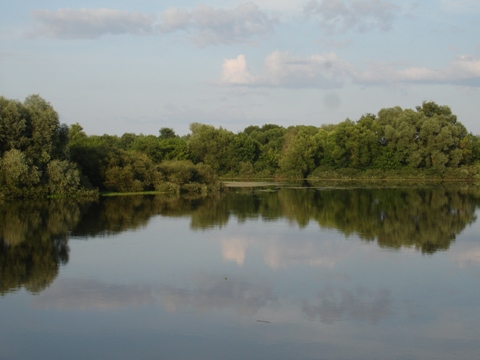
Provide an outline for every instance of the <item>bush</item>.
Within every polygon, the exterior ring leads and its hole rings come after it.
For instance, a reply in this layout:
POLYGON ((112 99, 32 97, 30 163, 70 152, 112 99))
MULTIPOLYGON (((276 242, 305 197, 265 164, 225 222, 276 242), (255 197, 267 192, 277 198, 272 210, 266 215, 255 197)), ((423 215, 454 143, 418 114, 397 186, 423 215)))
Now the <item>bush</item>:
POLYGON ((193 194, 198 194, 207 195, 208 191, 208 189, 207 185, 194 182, 195 183, 190 183, 182 185, 181 187, 181 191, 193 194))
POLYGON ((195 171, 195 166, 192 162, 188 161, 166 161, 157 166, 157 171, 160 171, 164 176, 167 181, 175 184, 180 185, 187 183, 191 181, 194 175, 195 171))
POLYGON ((180 185, 174 183, 168 182, 163 182, 155 185, 155 190, 164 193, 180 195, 180 185))

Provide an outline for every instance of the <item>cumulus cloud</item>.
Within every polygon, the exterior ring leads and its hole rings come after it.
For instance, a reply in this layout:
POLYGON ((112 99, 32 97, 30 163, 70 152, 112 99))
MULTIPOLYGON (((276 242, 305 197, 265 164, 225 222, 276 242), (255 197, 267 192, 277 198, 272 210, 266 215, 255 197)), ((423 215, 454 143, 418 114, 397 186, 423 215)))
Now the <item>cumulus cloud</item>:
POLYGON ((221 81, 224 83, 233 84, 251 84, 255 81, 254 77, 250 73, 248 69, 247 69, 245 56, 241 54, 237 58, 233 59, 225 59, 222 66, 223 70, 222 71, 221 81))
POLYGON ((212 44, 225 44, 239 42, 252 42, 255 38, 268 35, 273 29, 276 19, 263 12, 254 3, 248 3, 233 9, 223 9, 200 5, 191 10, 176 8, 170 8, 157 16, 152 14, 134 13, 110 9, 62 9, 54 11, 46 10, 34 10, 32 15, 39 25, 30 36, 48 36, 56 38, 77 39, 96 38, 108 34, 118 35, 125 34, 141 35, 146 34, 165 34, 183 30, 199 46, 204 46, 212 44))
POLYGON ((333 88, 339 86, 342 78, 346 76, 349 71, 350 65, 342 60, 333 52, 325 54, 315 54, 304 58, 292 55, 287 52, 274 51, 266 57, 264 62, 265 74, 260 76, 253 76, 247 68, 245 56, 240 54, 236 59, 225 59, 222 68, 221 83, 235 85, 243 85, 275 87, 310 87, 333 88))
POLYGON ((446 84, 476 87, 480 86, 480 58, 469 55, 463 55, 456 58, 447 66, 441 69, 413 66, 400 63, 375 63, 364 69, 353 65, 337 56, 334 52, 323 54, 315 54, 303 57, 295 56, 287 52, 275 51, 264 58, 264 72, 260 75, 253 74, 248 68, 245 56, 241 54, 236 59, 224 59, 220 83, 226 85, 261 87, 280 87, 287 88, 291 87, 302 88, 313 87, 329 89, 341 87, 344 83, 349 82, 365 85, 389 85, 415 83, 420 84, 446 84))
POLYGON ((330 33, 339 32, 344 32, 350 30, 362 32, 379 29, 385 31, 390 30, 397 14, 401 9, 397 6, 389 1, 381 0, 352 1, 344 0, 324 0, 320 1, 314 0, 310 0, 304 8, 304 13, 318 18, 319 25, 330 33))

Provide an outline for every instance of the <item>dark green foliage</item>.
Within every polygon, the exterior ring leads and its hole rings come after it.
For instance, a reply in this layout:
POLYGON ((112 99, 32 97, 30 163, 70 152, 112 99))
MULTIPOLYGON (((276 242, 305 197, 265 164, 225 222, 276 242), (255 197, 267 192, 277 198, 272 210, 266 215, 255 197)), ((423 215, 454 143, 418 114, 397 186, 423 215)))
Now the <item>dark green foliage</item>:
POLYGON ((0 160, 0 192, 7 197, 18 197, 30 195, 37 186, 41 185, 40 181, 41 173, 36 166, 32 164, 32 160, 27 158, 25 154, 19 150, 15 149, 11 149, 3 154, 3 156, 0 160))
POLYGON ((64 160, 53 160, 47 165, 48 187, 49 193, 58 195, 62 195, 71 194, 78 190, 80 186, 80 174, 78 170, 76 165, 68 161, 64 160))
POLYGON ((51 105, 38 95, 33 95, 26 98, 23 103, 13 100, 8 100, 0 96, 0 197, 12 198, 17 197, 36 197, 49 194, 69 194, 78 192, 80 188, 80 174, 73 163, 69 163, 69 155, 67 146, 69 139, 69 128, 64 124, 60 124, 58 115, 51 105))
POLYGON ((69 248, 67 243, 68 233, 80 220, 82 204, 69 200, 44 200, 37 202, 23 200, 0 205, 0 295, 17 290, 22 287, 33 293, 38 293, 48 287, 57 276, 60 265, 67 263, 69 256, 69 248))
POLYGON ((103 184, 105 190, 117 192, 133 192, 153 190, 153 163, 146 154, 136 151, 125 151, 118 149, 112 149, 108 154, 103 170, 105 178, 103 184))
POLYGON ((201 193, 206 194, 209 190, 218 191, 220 186, 218 179, 213 170, 209 165, 202 164, 196 165, 189 161, 166 161, 156 166, 157 173, 154 186, 156 190, 164 192, 174 192, 179 193, 180 191, 187 192, 201 193))
MULTIPOLYGON (((189 160, 196 164, 206 164, 220 176, 239 178, 253 178, 270 177, 303 179, 317 176, 338 178, 353 177, 426 176, 441 177, 458 175, 462 178, 473 178, 478 173, 472 165, 480 159, 480 142, 478 138, 468 133, 448 107, 429 102, 425 102, 414 110, 397 107, 379 110, 378 115, 365 114, 357 121, 347 120, 335 125, 282 127, 277 125, 249 126, 242 132, 235 134, 225 129, 197 123, 191 123, 189 137, 180 138, 170 128, 161 128, 159 137, 130 134, 124 134, 120 139, 106 136, 81 140, 97 149, 96 153, 89 148, 80 149, 79 153, 93 155, 78 157, 76 145, 72 144, 71 153, 93 185, 105 190, 105 183, 96 181, 101 171, 91 171, 89 159, 98 157, 99 152, 104 154, 104 163, 114 148, 146 154, 153 164, 161 164, 165 161, 189 160)), ((141 188, 132 184, 136 178, 131 167, 126 165, 126 170, 115 169, 115 174, 132 188, 141 188)), ((153 183, 163 181, 179 184, 178 180, 170 181, 155 173, 149 180, 153 183)), ((99 167, 105 171, 106 165, 96 159, 99 167)), ((179 178, 183 173, 180 164, 177 169, 179 178)), ((152 185, 143 184, 144 189, 152 185)))
POLYGON ((235 134, 222 128, 217 129, 212 126, 197 123, 193 123, 190 125, 191 135, 187 144, 193 160, 195 163, 202 162, 212 167, 218 174, 223 175, 232 169, 234 163, 233 158, 233 150, 232 143, 235 137, 235 134))
POLYGON ((290 127, 287 131, 284 137, 284 142, 280 160, 279 161, 279 173, 290 178, 305 178, 316 166, 316 152, 317 148, 314 136, 317 131, 306 127, 290 127))
POLYGON ((74 124, 69 127, 59 122, 58 115, 50 104, 36 94, 22 102, 0 98, 0 197, 40 196, 50 194, 64 195, 78 192, 82 188, 120 192, 145 191, 178 187, 177 191, 198 191, 204 184, 216 188, 217 176, 241 178, 257 178, 268 177, 302 179, 308 178, 387 177, 440 177, 474 179, 480 178, 480 138, 469 133, 447 106, 440 106, 433 102, 425 102, 414 110, 397 107, 380 110, 377 115, 365 114, 358 121, 346 120, 335 125, 282 127, 274 124, 251 126, 236 134, 225 129, 197 123, 190 124, 191 135, 179 138, 171 128, 161 127, 158 136, 128 133, 121 136, 103 135, 87 136, 79 124, 74 124))
POLYGON ((172 139, 177 137, 173 129, 164 127, 160 129, 159 134, 159 138, 163 140, 172 139))

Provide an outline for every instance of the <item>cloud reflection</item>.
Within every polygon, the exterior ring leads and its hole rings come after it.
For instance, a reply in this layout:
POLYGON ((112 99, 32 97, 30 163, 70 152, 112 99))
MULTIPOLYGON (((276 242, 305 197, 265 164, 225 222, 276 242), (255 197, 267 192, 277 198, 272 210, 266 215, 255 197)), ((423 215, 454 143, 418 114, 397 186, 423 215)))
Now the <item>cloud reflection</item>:
POLYGON ((223 260, 237 263, 239 266, 243 266, 246 260, 248 250, 253 247, 262 249, 264 262, 268 267, 274 270, 290 268, 291 267, 305 265, 315 267, 321 267, 331 269, 342 259, 349 256, 352 249, 352 245, 346 246, 344 243, 317 239, 297 239, 292 242, 290 238, 274 237, 266 239, 265 238, 245 237, 236 236, 233 238, 220 239, 223 260))
POLYGON ((226 261, 230 261, 235 262, 240 266, 244 265, 245 260, 247 251, 250 245, 250 241, 239 238, 231 239, 221 242, 222 248, 222 258, 226 261))
POLYGON ((381 289, 373 291, 363 288, 359 288, 354 291, 342 289, 327 288, 318 293, 319 302, 317 306, 305 300, 301 310, 312 320, 319 318, 321 322, 331 324, 337 321, 346 320, 356 320, 365 321, 376 324, 382 319, 386 318, 391 314, 392 300, 390 291, 385 289, 381 289))
POLYGON ((161 302, 166 309, 171 312, 175 312, 181 308, 192 307, 200 313, 213 310, 228 309, 234 309, 239 315, 252 316, 261 308, 277 300, 277 297, 273 294, 271 286, 267 284, 257 283, 252 283, 242 280, 223 279, 212 281, 207 279, 199 283, 197 288, 189 290, 169 286, 161 289, 161 302))
POLYGON ((297 265, 306 265, 316 267, 333 268, 339 259, 346 255, 345 254, 344 250, 329 246, 325 242, 320 243, 313 241, 302 241, 302 245, 300 247, 298 243, 284 242, 272 243, 265 249, 265 254, 264 259, 266 264, 272 269, 287 268, 297 265))
POLYGON ((130 306, 138 306, 154 302, 154 297, 151 288, 146 286, 134 285, 106 284, 94 280, 74 279, 69 280, 65 279, 60 279, 54 283, 51 287, 36 298, 33 302, 34 308, 47 309, 54 308, 64 310, 104 310, 130 306))
POLYGON ((254 283, 241 279, 232 280, 223 278, 213 280, 207 277, 198 280, 193 288, 185 288, 168 285, 153 286, 149 285, 131 285, 107 284, 93 280, 74 279, 68 280, 64 279, 56 281, 49 289, 34 299, 33 307, 38 309, 83 310, 107 310, 126 307, 136 307, 148 304, 159 303, 168 311, 173 313, 191 307, 200 313, 222 309, 231 309, 241 315, 252 316, 261 308, 277 300, 270 285, 262 283, 254 283))
POLYGON ((459 245, 458 248, 453 251, 450 255, 453 259, 454 262, 458 267, 463 268, 475 266, 480 266, 480 247, 473 248, 469 246, 465 246, 459 245))

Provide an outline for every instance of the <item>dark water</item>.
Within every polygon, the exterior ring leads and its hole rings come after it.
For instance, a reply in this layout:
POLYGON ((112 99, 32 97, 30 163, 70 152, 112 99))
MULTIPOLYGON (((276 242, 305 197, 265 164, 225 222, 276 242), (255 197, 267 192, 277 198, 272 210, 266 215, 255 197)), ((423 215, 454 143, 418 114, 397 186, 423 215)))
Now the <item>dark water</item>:
POLYGON ((277 191, 233 190, 221 197, 201 199, 153 197, 129 197, 107 198, 95 203, 79 203, 71 201, 25 202, 0 206, 0 359, 480 359, 480 228, 476 214, 480 201, 480 191, 475 188, 451 186, 428 188, 360 189, 281 189, 277 191))

